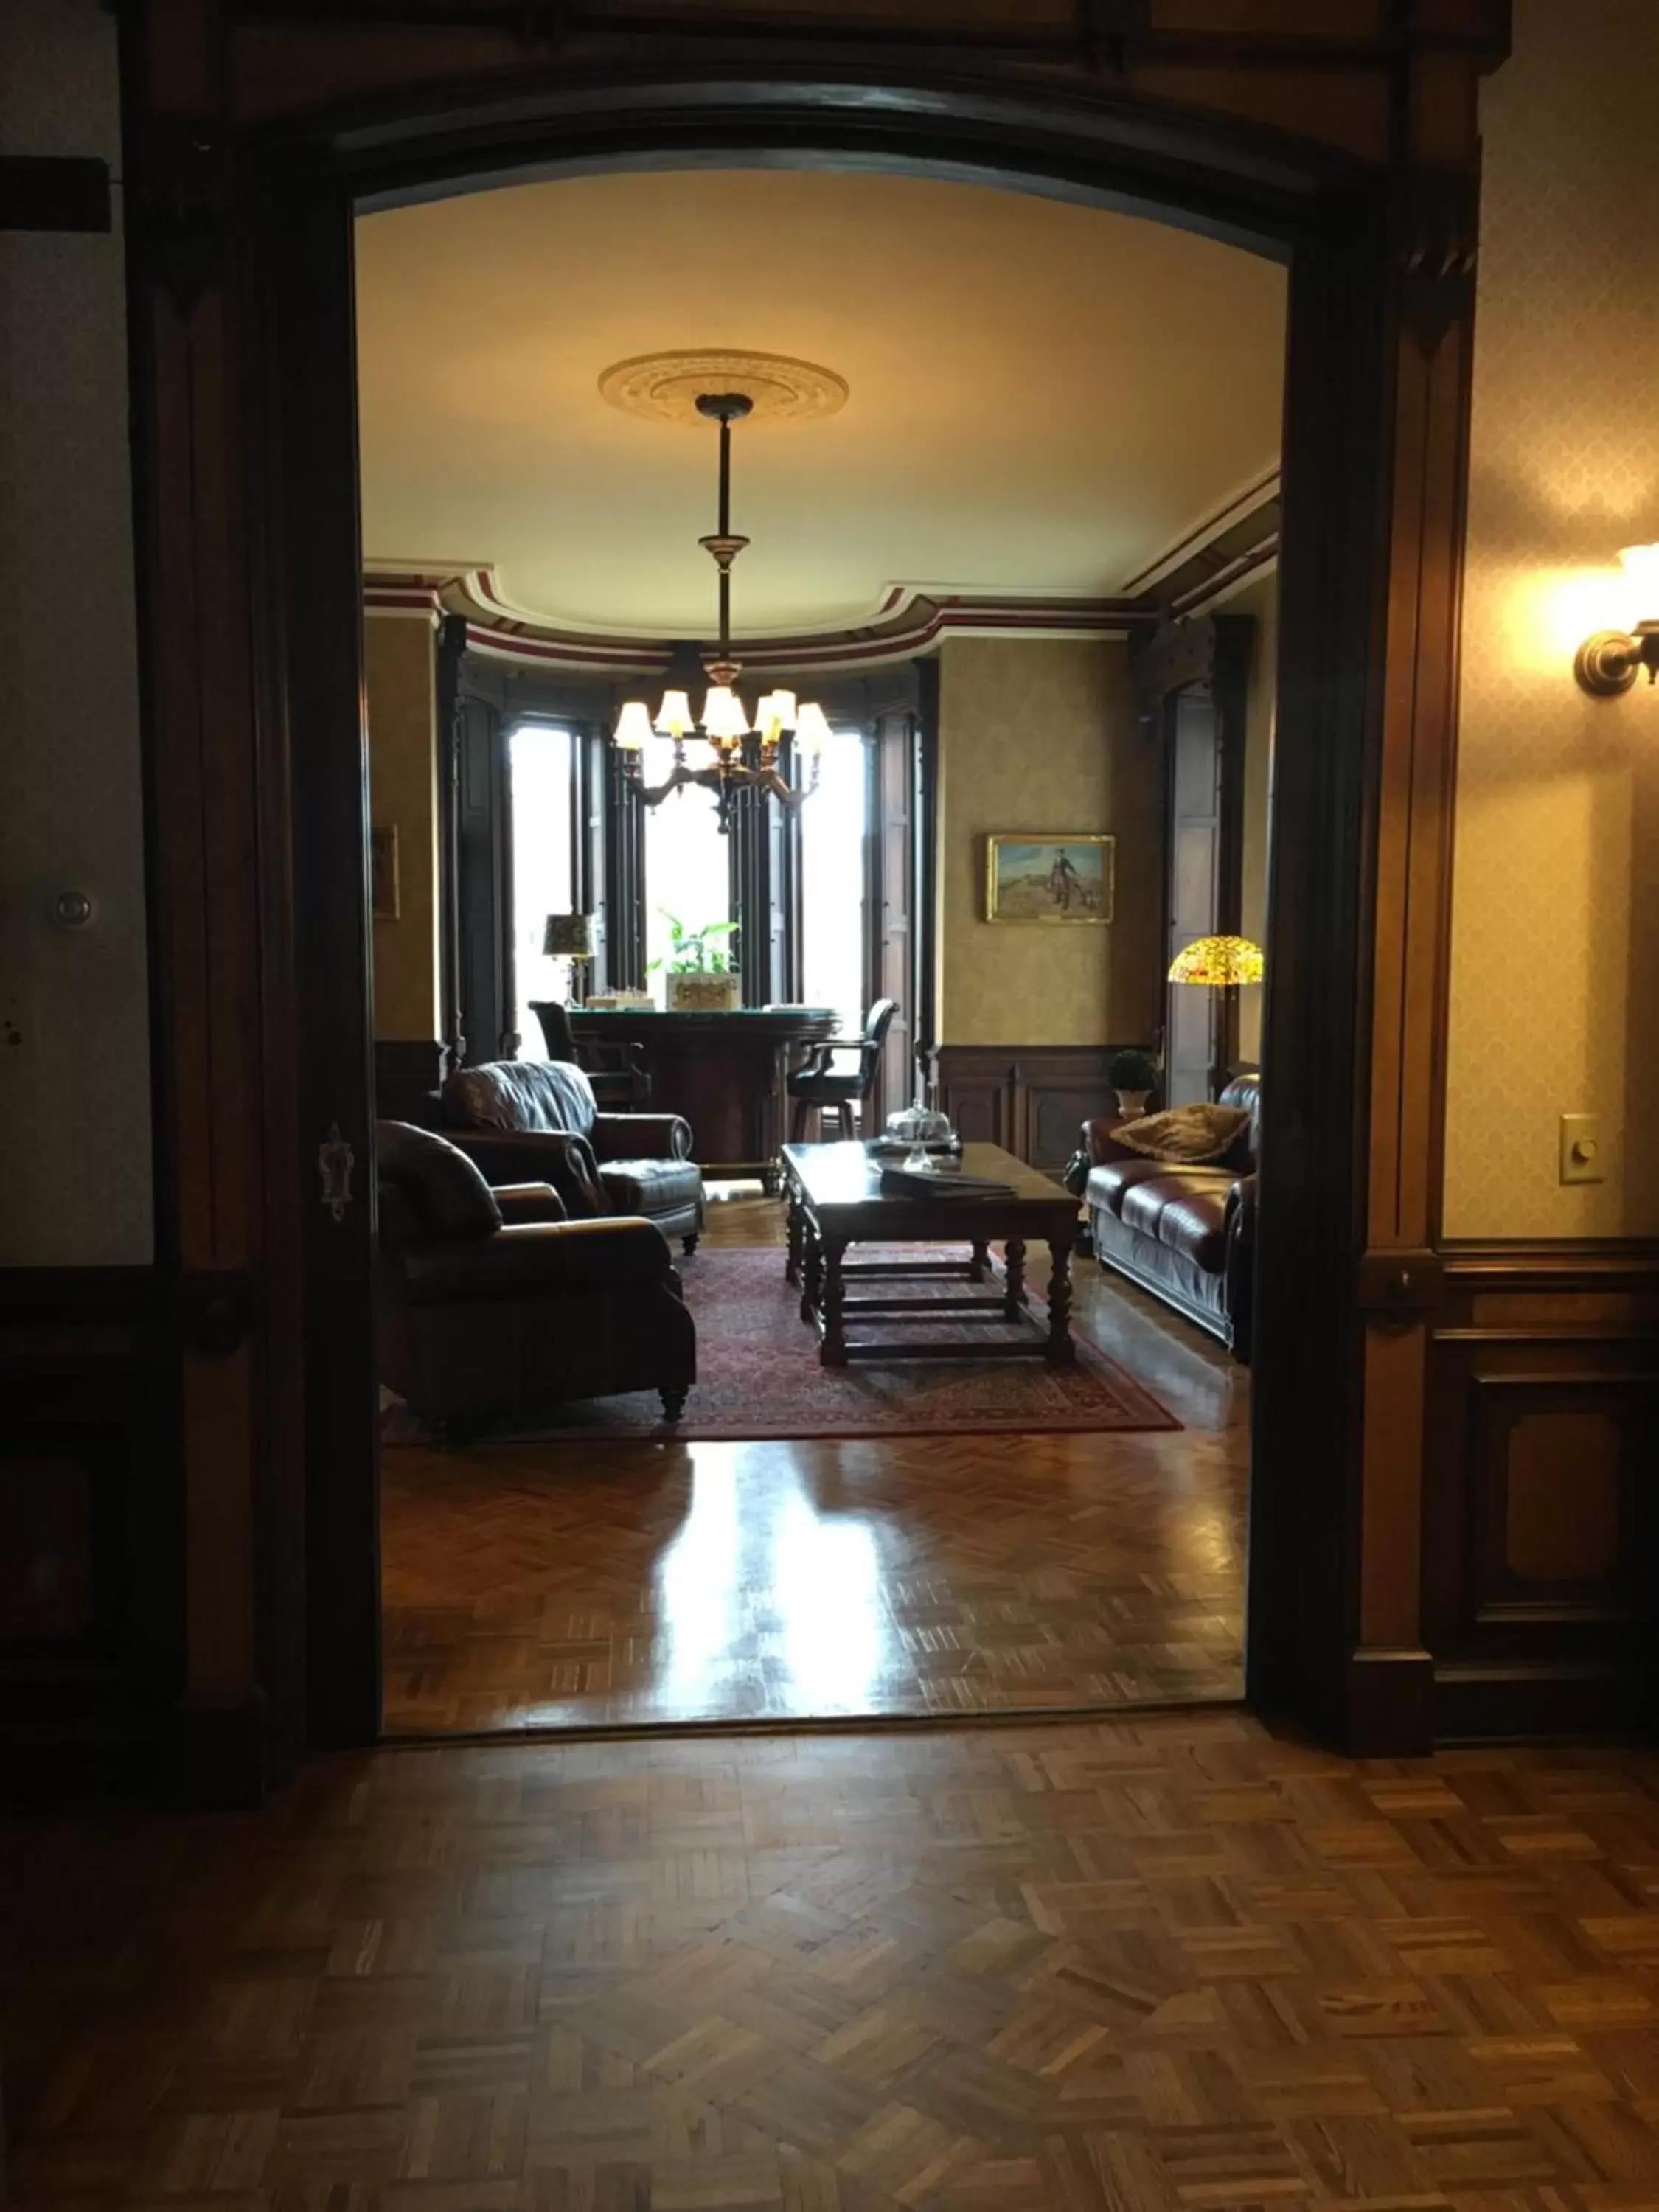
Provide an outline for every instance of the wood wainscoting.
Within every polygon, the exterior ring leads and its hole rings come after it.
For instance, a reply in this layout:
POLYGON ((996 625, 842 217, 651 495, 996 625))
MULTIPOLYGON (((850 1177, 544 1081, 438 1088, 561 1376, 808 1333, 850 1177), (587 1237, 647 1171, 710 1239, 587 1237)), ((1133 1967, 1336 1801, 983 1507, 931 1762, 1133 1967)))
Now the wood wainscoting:
POLYGON ((155 1759, 177 1698, 181 1654, 181 1509, 174 1452, 164 1449, 166 1411, 155 1389, 157 1277, 149 1267, 0 1269, 0 1399, 7 1412, 0 1439, 0 1736, 8 1798, 84 1788, 136 1787, 155 1779, 155 1759))
POLYGON ((1444 1255, 1444 1297, 1431 1332, 1425 1477, 1423 1628, 1434 1659, 1437 1739, 1532 1738, 1623 1729, 1650 1721, 1651 1635, 1656 1613, 1655 1479, 1659 1456, 1659 1246, 1450 1248, 1444 1255))
POLYGON ((1077 1148, 1083 1121, 1109 1110, 1115 1103, 1107 1073, 1118 1045, 978 1046, 943 1044, 936 1048, 927 1063, 942 1109, 964 1139, 995 1144, 1046 1174, 1058 1174, 1077 1148))

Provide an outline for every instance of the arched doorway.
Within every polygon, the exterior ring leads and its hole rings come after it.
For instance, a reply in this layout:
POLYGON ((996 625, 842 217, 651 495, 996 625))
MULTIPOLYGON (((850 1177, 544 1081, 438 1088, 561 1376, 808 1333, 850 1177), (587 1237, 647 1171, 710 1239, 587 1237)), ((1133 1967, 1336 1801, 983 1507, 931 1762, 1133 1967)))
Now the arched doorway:
POLYGON ((1382 175, 1321 149, 1115 97, 957 84, 876 66, 791 75, 752 61, 708 73, 622 70, 548 86, 494 78, 441 97, 398 95, 343 120, 247 134, 234 190, 244 280, 227 325, 243 348, 253 603, 252 669, 265 750, 253 798, 267 940, 267 1045, 292 1037, 291 1069, 269 1072, 262 1096, 272 1164, 264 1206, 275 1264, 264 1343, 304 1392, 303 1497, 277 1480, 254 1502, 276 1680, 298 1686, 301 1654, 283 1595, 304 1586, 311 1741, 361 1741, 374 1733, 374 1422, 365 1378, 371 1229, 366 1206, 338 1200, 344 1147, 366 1158, 369 1103, 361 872, 363 829, 350 337, 350 215, 356 205, 595 166, 751 161, 885 167, 1063 194, 1194 225, 1290 260, 1292 276, 1273 919, 1281 988, 1269 993, 1264 1051, 1275 1073, 1262 1140, 1275 1190, 1263 1217, 1250 1584, 1250 1696, 1367 1748, 1420 1747, 1431 1731, 1429 1662, 1416 1637, 1421 1335, 1414 1256, 1430 1239, 1439 1012, 1440 884, 1461 507, 1468 274, 1462 171, 1393 214, 1382 175), (296 1239, 290 1193, 306 1200, 296 1239))

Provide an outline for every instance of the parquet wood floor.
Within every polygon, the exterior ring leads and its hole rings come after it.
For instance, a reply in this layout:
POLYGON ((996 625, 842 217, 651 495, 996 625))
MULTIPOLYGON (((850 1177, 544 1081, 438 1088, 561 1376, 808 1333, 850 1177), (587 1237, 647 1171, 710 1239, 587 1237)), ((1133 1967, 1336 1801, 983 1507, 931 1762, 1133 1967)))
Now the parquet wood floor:
POLYGON ((1659 2205, 1659 1763, 1650 1754, 1482 1753, 1364 1767, 1273 1739, 1244 1716, 1218 1712, 939 1733, 448 1747, 320 1762, 262 1816, 115 1815, 15 1826, 0 1845, 0 1983, 11 2203, 31 2212, 1636 2212, 1659 2205))
MULTIPOLYGON (((382 1455, 386 1725, 393 1734, 880 1715, 1068 1710, 1237 1697, 1241 1689, 1245 1375, 1196 1331, 1080 1261, 1076 1305, 1098 1340, 1190 1425, 1179 1433, 915 1437, 741 1444, 541 1439, 482 1444, 456 1454, 401 1446, 382 1455)), ((713 1208, 711 1242, 781 1242, 781 1209, 755 1196, 713 1208)))

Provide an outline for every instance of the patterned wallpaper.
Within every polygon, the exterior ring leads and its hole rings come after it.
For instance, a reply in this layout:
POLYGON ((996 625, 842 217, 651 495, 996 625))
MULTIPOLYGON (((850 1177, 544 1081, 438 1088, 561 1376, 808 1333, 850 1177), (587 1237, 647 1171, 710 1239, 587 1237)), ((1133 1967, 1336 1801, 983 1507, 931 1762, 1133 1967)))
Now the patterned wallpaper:
POLYGON ((1583 634, 1633 618, 1615 559, 1621 544, 1659 538, 1659 292, 1652 281, 1652 240, 1659 186, 1654 88, 1659 81, 1659 6, 1650 0, 1515 0, 1515 56, 1485 87, 1483 240, 1479 284, 1454 897, 1444 1229, 1450 1237, 1547 1238, 1659 1232, 1659 694, 1644 690, 1613 702, 1587 699, 1572 681, 1571 655, 1583 634), (1561 1188, 1557 1176, 1558 1115, 1599 1113, 1621 1170, 1603 1185, 1561 1188))
MULTIPOLYGON (((0 1265, 143 1264, 152 1257, 147 983, 121 240, 109 237, 0 233, 0 1265), (94 924, 74 934, 50 921, 52 897, 64 888, 88 891, 97 904, 94 924)), ((119 171, 114 21, 95 0, 4 0, 0 8, 0 152, 104 154, 119 171)))
POLYGON ((1128 684, 1126 647, 1114 641, 950 638, 941 648, 939 1036, 951 1044, 1092 1044, 1148 1039, 1158 1013, 1146 980, 1156 972, 1161 872, 1161 795, 1157 751, 1139 735, 1128 684), (988 831, 1020 830, 1109 832, 1117 838, 1115 921, 1108 927, 988 923, 983 918, 984 836, 988 831))

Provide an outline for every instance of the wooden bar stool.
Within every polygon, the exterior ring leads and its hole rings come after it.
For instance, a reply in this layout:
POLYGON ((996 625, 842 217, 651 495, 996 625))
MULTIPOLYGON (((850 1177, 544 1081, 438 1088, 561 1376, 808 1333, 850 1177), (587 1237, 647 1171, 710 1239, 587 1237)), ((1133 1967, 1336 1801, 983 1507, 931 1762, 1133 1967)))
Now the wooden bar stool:
POLYGON ((787 1078, 787 1088, 793 1104, 791 1131, 793 1141, 805 1141, 809 1114, 817 1109, 820 1140, 828 1140, 825 1115, 836 1115, 837 1136, 848 1140, 858 1135, 862 1104, 873 1083, 887 1030, 897 1011, 897 1002, 885 998, 871 1007, 858 1045, 828 1043, 814 1047, 807 1063, 787 1078), (855 1069, 837 1073, 832 1066, 834 1054, 856 1050, 860 1057, 855 1069))

